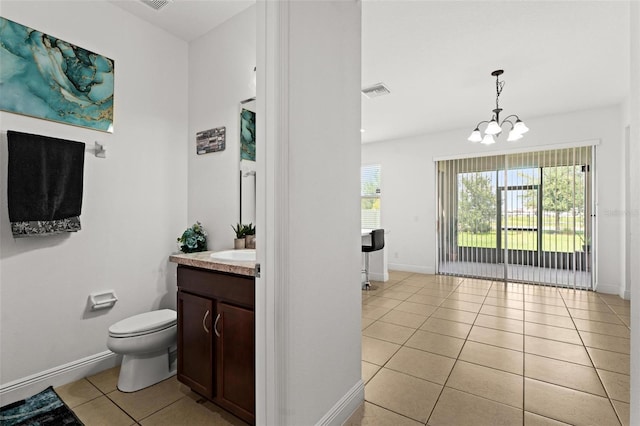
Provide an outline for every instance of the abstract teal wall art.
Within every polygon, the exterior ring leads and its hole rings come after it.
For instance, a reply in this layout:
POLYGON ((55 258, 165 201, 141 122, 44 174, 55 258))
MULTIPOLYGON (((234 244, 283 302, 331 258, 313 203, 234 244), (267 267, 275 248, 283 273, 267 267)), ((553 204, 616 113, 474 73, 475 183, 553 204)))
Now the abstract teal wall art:
POLYGON ((246 160, 255 161, 256 148, 255 141, 256 141, 255 134, 256 130, 255 125, 255 112, 243 108, 241 112, 241 132, 240 136, 241 144, 241 160, 246 160))
POLYGON ((0 110, 108 132, 113 132, 114 69, 114 61, 108 58, 12 21, 0 17, 0 110))

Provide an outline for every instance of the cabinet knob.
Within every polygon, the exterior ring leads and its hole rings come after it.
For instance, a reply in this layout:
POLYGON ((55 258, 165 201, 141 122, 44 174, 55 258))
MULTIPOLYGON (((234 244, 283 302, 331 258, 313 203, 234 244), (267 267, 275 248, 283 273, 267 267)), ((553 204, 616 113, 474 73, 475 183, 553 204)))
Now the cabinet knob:
POLYGON ((203 318, 202 323, 203 328, 207 334, 211 331, 206 327, 206 320, 210 312, 211 311, 207 310, 203 318))
POLYGON ((215 320, 214 327, 214 333, 215 333, 217 337, 219 337, 221 336, 217 329, 217 325, 219 320, 221 316, 219 312, 215 320))

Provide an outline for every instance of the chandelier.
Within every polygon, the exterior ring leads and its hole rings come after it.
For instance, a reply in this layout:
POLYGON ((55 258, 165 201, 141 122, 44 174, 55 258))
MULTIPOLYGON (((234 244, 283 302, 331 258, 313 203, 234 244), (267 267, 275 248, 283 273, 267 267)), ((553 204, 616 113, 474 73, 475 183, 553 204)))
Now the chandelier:
POLYGON ((506 82, 499 80, 499 76, 503 74, 504 70, 496 70, 490 74, 496 77, 496 108, 492 110, 493 114, 491 120, 479 122, 467 140, 474 142, 480 142, 486 145, 490 145, 496 142, 494 137, 498 137, 501 133, 505 124, 508 123, 510 127, 509 134, 507 140, 509 142, 518 140, 522 138, 524 133, 529 131, 528 127, 523 123, 517 115, 513 114, 508 116, 500 122, 500 114, 502 110, 499 106, 499 97, 506 82), (483 123, 487 123, 483 137, 479 128, 483 123))

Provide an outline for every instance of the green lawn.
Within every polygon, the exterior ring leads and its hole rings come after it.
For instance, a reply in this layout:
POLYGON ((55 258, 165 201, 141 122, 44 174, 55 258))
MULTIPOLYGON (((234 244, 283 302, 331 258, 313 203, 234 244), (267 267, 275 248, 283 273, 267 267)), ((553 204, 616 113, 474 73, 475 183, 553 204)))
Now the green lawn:
MULTIPOLYGON (((567 252, 582 251, 582 241, 578 234, 574 237, 573 233, 562 233, 544 232, 542 242, 544 251, 561 252, 567 252)), ((458 245, 462 247, 496 248, 496 231, 480 234, 473 234, 469 232, 458 232, 458 245)), ((534 231, 509 231, 507 236, 509 249, 537 251, 537 233, 534 231)), ((504 249, 505 240, 503 236, 502 244, 504 249)))

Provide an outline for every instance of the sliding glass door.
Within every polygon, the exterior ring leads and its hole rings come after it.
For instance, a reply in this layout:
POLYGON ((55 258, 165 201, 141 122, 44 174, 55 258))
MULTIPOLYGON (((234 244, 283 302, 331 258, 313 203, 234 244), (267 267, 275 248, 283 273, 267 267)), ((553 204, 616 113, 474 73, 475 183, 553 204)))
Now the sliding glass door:
POLYGON ((442 161, 438 162, 438 208, 439 220, 438 233, 439 273, 583 288, 592 288, 592 206, 593 150, 590 146, 566 149, 442 161))

